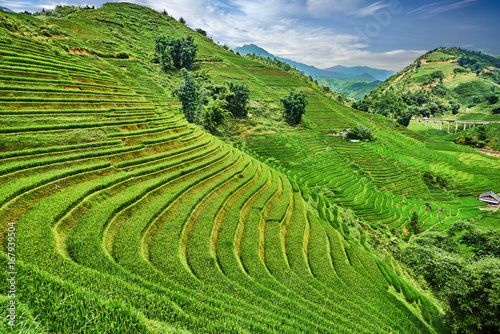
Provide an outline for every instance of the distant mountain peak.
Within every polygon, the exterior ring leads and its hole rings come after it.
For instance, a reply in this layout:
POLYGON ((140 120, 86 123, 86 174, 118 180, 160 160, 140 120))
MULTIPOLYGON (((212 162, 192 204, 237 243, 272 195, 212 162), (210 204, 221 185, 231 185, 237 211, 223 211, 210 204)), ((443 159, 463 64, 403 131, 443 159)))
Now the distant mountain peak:
POLYGON ((361 77, 374 78, 374 80, 378 80, 383 81, 391 76, 395 74, 395 72, 391 71, 373 68, 365 66, 356 66, 350 67, 339 65, 323 69, 330 72, 339 73, 355 77, 361 77))
POLYGON ((246 44, 240 47, 236 47, 234 51, 237 52, 241 54, 254 54, 259 56, 272 58, 276 58, 276 57, 264 49, 254 44, 246 44))
POLYGON ((350 79, 357 78, 368 79, 373 81, 377 80, 384 81, 396 72, 366 67, 368 66, 362 66, 348 67, 340 65, 325 69, 320 69, 310 65, 279 57, 273 55, 264 49, 254 44, 245 44, 245 45, 235 48, 234 52, 238 52, 243 55, 249 54, 253 54, 267 58, 275 58, 288 64, 303 72, 307 75, 312 75, 334 79, 350 79))
POLYGON ((0 9, 6 11, 6 12, 10 12, 15 13, 13 11, 5 7, 0 6, 0 9))

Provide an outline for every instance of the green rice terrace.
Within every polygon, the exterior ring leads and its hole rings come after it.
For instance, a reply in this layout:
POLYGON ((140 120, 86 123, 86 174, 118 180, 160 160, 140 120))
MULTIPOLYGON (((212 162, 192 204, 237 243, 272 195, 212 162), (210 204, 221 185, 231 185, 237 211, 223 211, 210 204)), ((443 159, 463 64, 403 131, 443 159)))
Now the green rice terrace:
POLYGON ((420 218, 417 232, 446 230, 453 222, 466 218, 479 219, 485 214, 475 196, 491 190, 500 190, 500 165, 497 158, 477 154, 473 149, 421 136, 380 116, 357 111, 338 102, 312 82, 237 55, 164 14, 137 5, 109 3, 96 10, 82 10, 61 19, 0 12, 0 198, 1 332, 73 333, 446 333, 441 303, 407 274, 389 252, 376 244, 397 238, 410 239, 408 222, 415 211, 420 218), (213 81, 242 80, 249 86, 252 118, 231 121, 235 134, 217 137, 186 121, 172 92, 183 79, 178 71, 163 72, 153 61, 155 37, 160 34, 177 37, 192 36, 198 48, 195 71, 207 70, 213 81), (304 91, 309 102, 303 124, 292 128, 280 121, 279 100, 290 91, 304 91), (376 141, 351 143, 330 133, 358 125, 374 130, 376 141), (6 318, 13 300, 15 304, 15 326, 6 318))

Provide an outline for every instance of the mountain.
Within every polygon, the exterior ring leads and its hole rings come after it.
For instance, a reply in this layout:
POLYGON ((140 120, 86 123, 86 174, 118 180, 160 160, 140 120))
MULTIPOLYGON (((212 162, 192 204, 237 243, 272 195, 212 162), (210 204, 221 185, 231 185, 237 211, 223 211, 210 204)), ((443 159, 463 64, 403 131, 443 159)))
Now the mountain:
POLYGON ((283 58, 274 56, 264 49, 254 44, 247 44, 240 47, 236 47, 234 51, 242 55, 253 54, 266 58, 275 58, 292 66, 308 75, 312 76, 318 82, 334 91, 351 98, 358 99, 362 98, 376 88, 394 72, 372 68, 364 66, 348 67, 338 65, 327 69, 320 69, 313 66, 283 58))
POLYGON ((398 263, 400 251, 419 235, 431 229, 435 240, 455 222, 472 217, 480 221, 486 212, 479 210, 475 195, 500 187, 498 162, 469 149, 425 139, 386 118, 352 109, 310 78, 237 55, 164 13, 129 3, 108 3, 97 9, 85 8, 61 17, 34 17, 0 11, 1 64, 0 89, 0 203, 0 262, 4 292, 0 298, 3 327, 10 326, 9 332, 84 333, 448 333, 442 310, 450 306, 445 299, 440 302, 398 263), (160 34, 197 45, 194 75, 161 64, 154 48, 160 34), (226 125, 207 131, 206 121, 225 114, 223 100, 208 100, 211 87, 222 95, 231 83, 242 83, 250 90, 247 116, 226 118, 226 125), (293 127, 284 122, 281 101, 292 92, 303 92, 308 104, 301 123, 293 127), (201 86, 207 103, 197 100, 203 120, 189 124, 176 92, 201 86), (376 140, 351 142, 332 134, 348 127, 375 134, 376 140))
POLYGON ((254 44, 246 44, 240 47, 236 47, 233 51, 238 52, 243 55, 250 54, 255 54, 262 57, 269 58, 276 58, 276 57, 268 52, 264 49, 254 44))
POLYGON ((233 50, 243 55, 250 54, 255 54, 267 58, 275 58, 297 68, 298 70, 302 71, 307 75, 311 75, 319 77, 324 77, 334 79, 368 79, 372 81, 379 80, 383 81, 390 75, 394 74, 394 72, 370 68, 370 67, 361 66, 353 67, 335 66, 328 69, 320 69, 314 66, 279 57, 274 56, 264 49, 254 44, 246 44, 241 47, 237 47, 233 50))
POLYGON ((500 60, 496 57, 481 53, 453 47, 449 48, 442 47, 430 51, 417 59, 404 70, 388 79, 368 96, 365 102, 372 105, 372 111, 385 113, 383 106, 389 96, 400 96, 402 108, 408 109, 413 116, 420 117, 471 117, 475 119, 490 119, 497 117, 493 114, 500 114, 500 60))
POLYGON ((14 13, 13 11, 5 7, 0 6, 0 9, 4 11, 14 13))
POLYGON ((384 70, 372 68, 365 66, 360 66, 348 67, 340 65, 337 65, 332 67, 323 69, 326 71, 329 71, 337 73, 341 73, 355 77, 363 77, 367 75, 375 80, 384 81, 391 76, 396 73, 393 71, 384 70))

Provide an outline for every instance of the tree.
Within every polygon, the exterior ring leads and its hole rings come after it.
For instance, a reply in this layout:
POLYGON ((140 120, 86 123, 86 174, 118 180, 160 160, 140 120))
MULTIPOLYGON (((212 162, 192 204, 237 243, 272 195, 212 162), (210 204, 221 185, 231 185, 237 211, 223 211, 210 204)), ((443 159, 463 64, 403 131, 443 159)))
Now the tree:
POLYGON ((488 102, 491 104, 495 104, 499 101, 499 97, 495 95, 490 95, 492 96, 487 97, 488 102))
POLYGON ((444 77, 444 73, 440 70, 438 71, 434 71, 431 75, 431 80, 432 78, 434 82, 437 78, 442 84, 444 77))
POLYGON ((205 36, 207 36, 207 32, 204 30, 200 28, 197 28, 196 31, 197 32, 203 36, 207 37, 205 36))
POLYGON ((194 43, 193 37, 189 36, 186 38, 177 38, 162 36, 158 36, 156 39, 155 50, 159 58, 161 66, 164 70, 168 70, 173 67, 177 69, 186 68, 187 70, 191 70, 197 53, 197 47, 194 43))
POLYGON ((401 113, 397 119, 396 118, 397 123, 406 127, 408 127, 412 117, 412 115, 411 111, 407 110, 405 110, 401 112, 401 113))
POLYGON ((213 133, 217 130, 218 127, 225 124, 228 117, 228 113, 226 109, 225 109, 227 105, 227 101, 218 99, 215 100, 211 99, 205 107, 204 105, 201 117, 201 124, 204 128, 213 133))
POLYGON ((417 212, 415 211, 413 211, 412 216, 409 222, 409 230, 415 234, 418 232, 419 218, 419 216, 417 212))
POLYGON ((380 114, 387 117, 391 117, 395 118, 399 116, 405 111, 407 110, 407 107, 403 100, 401 96, 400 96, 390 91, 380 95, 378 99, 373 103, 373 109, 375 113, 380 114))
POLYGON ((289 95, 284 96, 281 100, 281 102, 283 105, 283 113, 286 121, 291 125, 295 125, 300 123, 302 116, 305 112, 305 109, 308 103, 305 96, 304 92, 295 92, 291 91, 289 95))
POLYGON ((193 123, 198 123, 199 119, 199 95, 197 86, 195 81, 193 77, 190 72, 185 69, 182 69, 181 72, 184 78, 181 86, 174 90, 173 94, 178 97, 181 103, 181 110, 184 114, 188 122, 193 123))
POLYGON ((241 82, 242 83, 234 82, 225 82, 229 89, 230 93, 226 97, 228 104, 227 108, 229 112, 231 112, 234 116, 239 117, 243 117, 247 115, 247 107, 250 91, 248 87, 245 83, 241 82))
POLYGON ((452 113, 454 115, 458 114, 460 107, 461 107, 460 104, 456 103, 455 103, 451 105, 452 113))

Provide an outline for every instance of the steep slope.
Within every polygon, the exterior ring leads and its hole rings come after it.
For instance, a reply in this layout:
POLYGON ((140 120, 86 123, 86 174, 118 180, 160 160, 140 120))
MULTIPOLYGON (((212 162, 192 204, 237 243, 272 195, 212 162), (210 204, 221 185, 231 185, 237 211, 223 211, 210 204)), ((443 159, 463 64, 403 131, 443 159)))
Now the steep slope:
POLYGON ((177 72, 164 73, 151 61, 155 35, 161 33, 176 37, 193 36, 199 48, 198 68, 207 69, 216 81, 243 80, 251 87, 251 98, 258 103, 276 103, 288 90, 307 90, 314 111, 309 119, 324 131, 345 126, 358 119, 367 122, 365 117, 320 94, 319 89, 284 72, 245 59, 223 49, 169 17, 136 5, 110 3, 97 10, 86 9, 60 19, 0 13, 0 52, 2 73, 0 77, 0 182, 2 189, 0 200, 2 255, 2 291, 3 328, 10 326, 7 307, 14 304, 13 332, 29 329, 37 332, 130 333, 202 332, 207 333, 315 333, 349 332, 364 333, 430 333, 441 330, 438 308, 397 274, 389 256, 385 263, 370 253, 366 245, 347 235, 334 213, 344 212, 330 203, 318 213, 302 195, 296 182, 281 172, 186 122, 169 90, 181 81, 177 72), (323 124, 333 118, 336 124, 323 124))
POLYGON ((460 113, 466 117, 465 113, 482 113, 484 119, 493 119, 487 115, 492 113, 496 114, 500 113, 500 105, 498 101, 500 96, 500 62, 497 58, 484 54, 457 48, 438 48, 427 53, 420 57, 412 64, 399 73, 390 78, 374 91, 370 95, 366 100, 373 103, 380 101, 384 92, 393 92, 402 97, 403 101, 415 116, 440 116, 460 113), (458 105, 455 110, 453 105, 458 105))

